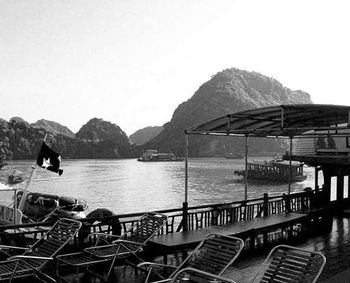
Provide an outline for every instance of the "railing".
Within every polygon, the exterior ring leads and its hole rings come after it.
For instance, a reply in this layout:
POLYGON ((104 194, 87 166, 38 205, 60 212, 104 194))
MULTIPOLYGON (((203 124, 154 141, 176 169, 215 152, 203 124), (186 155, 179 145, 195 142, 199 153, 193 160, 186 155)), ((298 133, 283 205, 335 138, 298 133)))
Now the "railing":
MULTIPOLYGON (((253 199, 246 201, 239 201, 222 204, 215 204, 189 207, 187 220, 188 230, 193 230, 202 228, 213 225, 223 225, 236 222, 243 221, 287 211, 293 212, 300 211, 305 211, 313 208, 316 197, 316 191, 305 192, 290 194, 290 196, 284 195, 270 197, 266 194, 261 198, 253 199)), ((95 232, 112 233, 115 229, 114 225, 121 225, 121 234, 126 231, 145 213, 139 213, 125 214, 107 217, 102 220, 98 219, 92 224, 93 219, 89 219, 89 222, 83 220, 83 230, 80 234, 79 239, 80 242, 85 240, 87 235, 91 232, 95 232)), ((156 212, 168 215, 168 220, 165 226, 160 232, 162 234, 174 233, 183 230, 183 208, 176 209, 161 210, 156 212)), ((0 226, 0 237, 4 237, 4 231, 10 229, 17 229, 10 235, 14 236, 19 235, 30 235, 36 238, 44 233, 46 229, 40 229, 35 233, 35 227, 40 227, 49 225, 53 223, 35 223, 33 224, 8 225, 0 226)))

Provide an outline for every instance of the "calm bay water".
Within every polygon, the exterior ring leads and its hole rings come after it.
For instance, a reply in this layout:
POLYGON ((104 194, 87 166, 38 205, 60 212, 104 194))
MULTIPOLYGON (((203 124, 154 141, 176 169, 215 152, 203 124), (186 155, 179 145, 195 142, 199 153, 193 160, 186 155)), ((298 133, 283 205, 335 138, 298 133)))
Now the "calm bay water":
MULTIPOLYGON (((30 189, 32 191, 69 196, 85 199, 89 204, 88 212, 101 207, 107 208, 118 214, 181 207, 184 200, 185 172, 184 162, 139 162, 134 159, 125 159, 121 160, 63 160, 61 166, 64 171, 63 175, 59 176, 52 172, 37 168, 33 177, 30 189)), ((188 198, 189 206, 242 200, 244 196, 244 183, 241 177, 232 175, 235 169, 243 169, 245 160, 238 160, 219 158, 194 158, 189 160, 189 193, 188 198)), ((248 198, 262 197, 263 193, 268 192, 271 196, 288 191, 288 184, 250 183, 248 185, 248 198)), ((10 161, 8 165, 0 170, 0 182, 6 183, 8 175, 14 170, 19 170, 24 178, 28 180, 32 169, 33 161, 10 161)), ((309 177, 305 181, 292 184, 292 191, 302 191, 306 186, 314 187, 314 169, 304 166, 304 173, 309 177)), ((1 191, 0 202, 8 205, 11 201, 11 193, 1 191)), ((25 187, 25 182, 16 185, 17 188, 25 187)), ((251 158, 248 160, 259 160, 259 158, 251 158)))

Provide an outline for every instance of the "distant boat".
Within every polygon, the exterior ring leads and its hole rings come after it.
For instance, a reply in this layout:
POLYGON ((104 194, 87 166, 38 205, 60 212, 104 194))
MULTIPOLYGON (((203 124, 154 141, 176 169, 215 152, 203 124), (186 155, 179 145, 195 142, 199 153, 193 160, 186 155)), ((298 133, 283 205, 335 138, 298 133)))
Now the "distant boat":
POLYGON ((172 152, 168 153, 161 153, 156 150, 146 150, 141 157, 137 158, 137 161, 148 162, 155 162, 174 161, 182 161, 185 159, 182 157, 176 157, 172 152))
POLYGON ((15 184, 23 182, 23 178, 22 177, 18 172, 15 172, 13 173, 8 176, 8 183, 11 184, 15 184))
MULTIPOLYGON (((280 182, 289 182, 289 172, 291 173, 290 182, 299 182, 304 180, 308 177, 303 174, 303 164, 298 162, 293 162, 290 168, 289 162, 278 162, 274 160, 269 161, 259 162, 248 162, 247 167, 248 179, 262 180, 280 182)), ((233 175, 241 176, 245 176, 245 170, 235 170, 233 175)))
POLYGON ((225 158, 228 159, 243 159, 244 157, 244 155, 240 153, 229 153, 225 155, 225 158))
POLYGON ((3 167, 7 165, 7 163, 6 163, 1 160, 0 161, 0 169, 3 167))

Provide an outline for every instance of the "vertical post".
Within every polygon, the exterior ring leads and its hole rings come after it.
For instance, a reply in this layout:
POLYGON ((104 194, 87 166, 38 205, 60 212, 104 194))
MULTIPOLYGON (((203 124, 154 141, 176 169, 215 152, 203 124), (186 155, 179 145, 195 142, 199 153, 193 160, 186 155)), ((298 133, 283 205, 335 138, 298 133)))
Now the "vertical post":
POLYGON ((247 185, 248 179, 247 181, 248 177, 248 164, 247 166, 248 160, 248 135, 245 135, 245 174, 244 178, 245 176, 244 182, 245 180, 245 193, 244 200, 247 201, 248 197, 248 193, 247 195, 248 189, 248 183, 247 185))
POLYGON ((183 204, 183 231, 187 231, 188 229, 187 217, 188 213, 188 136, 186 132, 185 133, 185 200, 183 204))
POLYGON ((337 201, 338 203, 342 201, 344 198, 344 176, 345 175, 341 174, 337 176, 337 191, 336 189, 337 201))
MULTIPOLYGON (((18 207, 19 210, 23 210, 26 198, 27 195, 33 178, 36 167, 36 162, 33 166, 32 164, 32 171, 29 179, 26 185, 26 187, 23 191, 20 202, 18 206, 18 207)), ((47 136, 47 132, 44 137, 43 142, 46 142, 47 136)), ((17 199, 16 200, 17 202, 17 199)))
POLYGON ((14 224, 18 224, 16 223, 17 213, 17 190, 15 187, 14 192, 14 221, 13 219, 14 223, 14 224))
POLYGON ((317 166, 315 168, 315 185, 314 183, 315 188, 315 192, 317 193, 319 189, 318 184, 318 180, 319 170, 317 166))
POLYGON ((263 216, 266 217, 267 217, 269 213, 268 206, 268 193, 264 193, 263 198, 263 216))
MULTIPOLYGON (((27 194, 28 194, 29 190, 34 174, 36 167, 36 165, 32 165, 32 171, 29 179, 24 190, 23 190, 22 194, 18 207, 18 209, 22 211, 24 207, 25 202, 27 194)), ((17 203, 17 199, 16 197, 16 201, 17 203)))
POLYGON ((292 162, 292 137, 290 137, 290 142, 289 159, 289 166, 288 183, 288 196, 290 195, 291 191, 291 178, 292 162))

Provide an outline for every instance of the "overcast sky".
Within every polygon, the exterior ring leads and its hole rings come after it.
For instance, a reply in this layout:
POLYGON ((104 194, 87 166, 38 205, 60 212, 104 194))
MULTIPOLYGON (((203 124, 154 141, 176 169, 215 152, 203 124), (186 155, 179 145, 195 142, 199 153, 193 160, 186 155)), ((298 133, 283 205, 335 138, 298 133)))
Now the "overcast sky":
POLYGON ((179 104, 189 99, 200 86, 218 72, 231 67, 258 72, 278 80, 285 86, 292 89, 300 89, 309 93, 314 103, 350 105, 349 73, 350 59, 350 1, 262 0, 251 1, 247 0, 113 0, 0 0, 0 117, 7 120, 16 115, 32 123, 42 118, 55 121, 68 127, 75 132, 91 118, 96 117, 115 123, 129 135, 139 129, 147 126, 162 125, 170 120, 173 112, 179 104))

